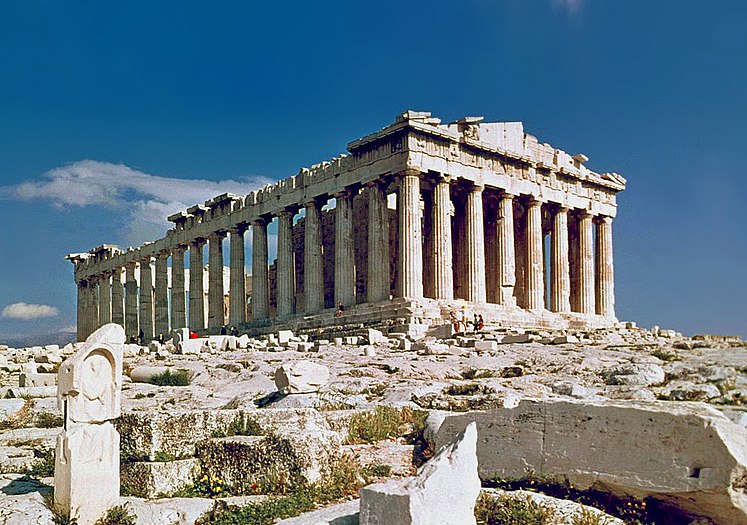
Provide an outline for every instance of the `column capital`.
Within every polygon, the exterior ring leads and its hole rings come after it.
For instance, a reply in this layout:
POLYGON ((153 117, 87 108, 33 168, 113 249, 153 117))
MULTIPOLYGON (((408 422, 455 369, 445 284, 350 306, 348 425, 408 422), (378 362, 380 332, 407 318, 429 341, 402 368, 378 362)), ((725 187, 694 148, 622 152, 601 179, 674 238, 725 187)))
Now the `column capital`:
POLYGON ((541 206, 541 205, 546 203, 546 201, 545 200, 534 196, 530 196, 526 203, 528 207, 532 207, 541 206))
POLYGON ((206 239, 202 238, 197 238, 190 241, 189 242, 189 246, 191 247, 200 248, 205 245, 206 239))
POLYGON ((228 233, 237 235, 244 234, 248 228, 248 225, 245 223, 240 223, 233 226, 228 229, 228 233))
POLYGON ((485 188, 485 187, 484 183, 480 182, 474 182, 472 186, 468 188, 471 193, 483 192, 485 188))
POLYGON ((171 248, 171 250, 172 254, 177 252, 181 252, 183 253, 185 251, 190 247, 186 244, 178 244, 171 248))
POLYGON ((297 207, 293 206, 295 207, 287 207, 283 209, 277 213, 278 218, 282 217, 291 219, 292 220, 298 212, 298 211, 297 207))
POLYGON ((592 219, 597 215, 590 210, 586 209, 580 209, 578 212, 579 217, 582 218, 592 218, 592 219))
POLYGON ((355 189, 352 187, 347 187, 342 190, 334 193, 333 196, 337 199, 339 198, 352 197, 354 194, 355 189))
POLYGON ((164 259, 164 260, 171 256, 171 251, 169 250, 164 250, 155 255, 157 259, 164 259))
POLYGON ((408 168, 398 173, 397 172, 397 177, 401 179, 401 178, 410 177, 416 177, 420 178, 421 176, 421 171, 417 169, 413 168, 408 168))
POLYGON ((517 194, 510 192, 506 190, 502 190, 502 192, 500 195, 501 199, 512 200, 517 197, 517 194))
POLYGON ((217 230, 212 232, 208 234, 208 241, 214 242, 220 240, 221 240, 225 237, 226 233, 226 232, 221 230, 217 230))
POLYGON ((603 215, 597 215, 599 216, 595 216, 595 221, 599 223, 610 224, 612 224, 613 220, 613 218, 609 216, 603 215))
POLYGON ((556 213, 562 213, 566 214, 570 211, 570 207, 566 204, 560 203, 556 203, 556 213))
POLYGON ((268 221, 267 217, 261 216, 263 217, 254 218, 256 219, 252 220, 251 225, 254 227, 263 227, 267 225, 269 221, 268 221))

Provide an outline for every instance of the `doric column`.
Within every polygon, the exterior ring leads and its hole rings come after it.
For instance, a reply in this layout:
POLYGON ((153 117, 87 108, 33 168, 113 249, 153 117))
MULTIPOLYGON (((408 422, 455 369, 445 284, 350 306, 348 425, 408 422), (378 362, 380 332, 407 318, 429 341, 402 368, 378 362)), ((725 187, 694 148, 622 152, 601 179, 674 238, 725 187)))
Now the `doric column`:
POLYGON ((527 205, 526 236, 527 250, 525 281, 525 308, 531 310, 544 309, 544 274, 542 216, 542 202, 533 198, 527 205))
POLYGON ((507 193, 503 193, 500 200, 496 227, 498 232, 496 238, 498 257, 498 303, 507 306, 516 306, 514 288, 516 283, 515 260, 515 251, 513 203, 514 195, 507 193))
POLYGON ((164 338, 168 339, 169 329, 169 312, 168 289, 168 268, 167 263, 170 252, 162 252, 157 255, 155 263, 155 335, 163 334, 164 338))
POLYGON ((469 192, 467 196, 465 213, 466 217, 466 293, 468 301, 483 303, 487 301, 486 292, 485 257, 484 227, 483 212, 482 185, 475 185, 469 192))
POLYGON ((140 329, 144 334, 145 341, 146 343, 152 340, 154 336, 154 328, 153 317, 154 313, 153 302, 153 279, 151 263, 151 257, 146 257, 140 261, 140 284, 139 297, 140 303, 139 307, 140 319, 140 329))
POLYGON ((422 236, 422 228, 420 202, 420 176, 417 170, 407 170, 401 174, 398 199, 399 228, 398 237, 399 242, 398 273, 398 296, 413 299, 421 299, 423 295, 422 236))
POLYGON ((293 311, 295 292, 295 270, 292 235, 293 219, 295 215, 295 210, 284 210, 278 214, 277 280, 277 313, 278 317, 282 317, 292 315, 293 311))
POLYGON ((124 308, 124 290, 122 282, 122 268, 116 268, 112 276, 111 291, 111 310, 112 322, 124 327, 125 323, 124 308))
POLYGON ((349 191, 335 194, 336 201, 335 218, 335 240, 334 297, 335 305, 343 304, 347 308, 355 305, 355 265, 353 219, 353 196, 349 191))
POLYGON ((604 316, 611 317, 615 317, 614 300, 614 278, 613 255, 612 232, 612 217, 603 216, 597 221, 596 284, 596 313, 604 316))
POLYGON ((452 300, 454 296, 452 242, 452 204, 450 192, 450 180, 446 177, 441 177, 435 184, 433 192, 433 203, 432 207, 433 213, 432 230, 434 253, 434 298, 452 300))
POLYGON ((550 265, 551 277, 551 293, 550 302, 552 312, 570 312, 570 274, 569 255, 568 208, 560 206, 556 211, 553 217, 551 245, 551 261, 550 265))
POLYGON ((320 206, 315 199, 306 204, 304 247, 304 277, 305 313, 317 313, 324 309, 324 285, 322 264, 320 206))
POLYGON ((178 245, 172 252, 172 275, 171 298, 171 324, 173 329, 183 328, 187 326, 186 319, 185 271, 185 253, 186 247, 182 245, 178 245))
POLYGON ((225 325, 224 306, 223 262, 222 240, 224 235, 222 232, 213 232, 208 236, 209 248, 209 271, 208 294, 208 327, 212 329, 221 327, 225 325))
POLYGON ((593 216, 589 213, 584 211, 579 217, 579 275, 578 284, 579 288, 578 292, 579 312, 586 314, 595 314, 594 266, 595 262, 594 258, 593 241, 593 216))
POLYGON ((89 283, 86 280, 76 281, 77 287, 77 340, 80 342, 85 341, 87 334, 86 335, 87 328, 86 324, 87 322, 86 318, 87 314, 86 308, 87 304, 86 303, 89 283))
POLYGON ((253 237, 252 252, 252 315, 254 320, 263 320, 269 318, 269 291, 268 258, 267 221, 264 219, 257 219, 252 224, 252 233, 253 237))
POLYGON ((112 307, 111 306, 111 292, 110 273, 103 273, 99 279, 99 307, 98 305, 99 312, 98 327, 111 322, 112 307))
POLYGON ((89 335, 99 327, 99 305, 98 290, 99 276, 94 276, 89 281, 90 285, 88 289, 86 310, 87 314, 87 331, 86 338, 89 335))
POLYGON ((128 337, 137 336, 139 331, 138 312, 138 286, 135 273, 136 269, 136 262, 128 262, 125 267, 125 332, 128 337))
POLYGON ((190 243, 189 250, 190 281, 189 292, 189 328, 193 331, 204 330, 205 326, 204 295, 204 279, 203 248, 205 241, 204 239, 196 239, 190 243))
POLYGON ((380 182, 373 182, 368 185, 368 232, 367 295, 367 301, 371 303, 388 300, 390 293, 389 239, 389 217, 386 194, 380 182))
POLYGON ((231 326, 237 326, 246 322, 246 292, 245 269, 245 248, 244 235, 246 228, 245 224, 240 224, 230 230, 230 262, 229 317, 231 326))

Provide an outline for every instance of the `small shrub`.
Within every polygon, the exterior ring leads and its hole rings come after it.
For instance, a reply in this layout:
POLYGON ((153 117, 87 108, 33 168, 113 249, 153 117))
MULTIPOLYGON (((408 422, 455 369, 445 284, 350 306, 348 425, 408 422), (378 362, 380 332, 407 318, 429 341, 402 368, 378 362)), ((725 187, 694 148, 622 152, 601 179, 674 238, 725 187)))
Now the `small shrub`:
POLYGON ((580 512, 576 514, 572 517, 572 525, 608 525, 609 521, 607 517, 602 514, 591 512, 587 507, 582 507, 580 512))
POLYGON ((346 444, 352 444, 371 443, 387 439, 393 439, 402 435, 402 428, 404 423, 401 411, 398 409, 382 405, 376 407, 375 411, 362 413, 354 415, 351 419, 349 433, 345 441, 346 444))
POLYGON ((496 497, 481 494, 475 507, 475 516, 479 525, 549 525, 553 521, 554 511, 550 507, 536 502, 528 497, 513 497, 506 495, 500 495, 496 497))
POLYGON ((189 373, 185 370, 178 370, 174 372, 167 369, 165 372, 155 375, 151 378, 151 383, 160 386, 188 386, 190 383, 189 373))
POLYGON ((392 467, 389 465, 369 465, 363 468, 363 472, 364 476, 374 478, 386 478, 391 475, 392 467))
POLYGON ((658 348, 652 352, 651 355, 663 361, 677 361, 682 359, 676 352, 671 352, 662 348, 658 348))
POLYGON ((136 518, 124 505, 117 505, 108 510, 105 516, 96 521, 94 525, 136 525, 136 518))
POLYGON ((473 383, 467 384, 459 384, 451 385, 446 388, 444 392, 448 395, 459 396, 469 396, 476 395, 482 393, 486 393, 486 388, 479 384, 473 383))
POLYGON ((252 418, 237 418, 231 422, 225 430, 217 430, 212 433, 212 437, 217 438, 236 436, 258 436, 265 435, 266 432, 257 421, 252 418))
POLYGON ((52 514, 53 525, 78 525, 77 519, 75 517, 71 517, 69 512, 65 511, 55 504, 53 493, 50 492, 43 495, 43 505, 48 508, 52 514))
POLYGON ((24 472, 25 475, 35 478, 42 478, 54 476, 55 459, 54 450, 34 450, 34 455, 36 459, 24 472))
POLYGON ((42 412, 36 416, 36 420, 35 425, 39 428, 54 428, 63 426, 63 417, 47 412, 42 412))
POLYGON ((154 455, 154 462, 169 462, 174 461, 178 458, 172 454, 166 452, 160 451, 156 451, 154 455))

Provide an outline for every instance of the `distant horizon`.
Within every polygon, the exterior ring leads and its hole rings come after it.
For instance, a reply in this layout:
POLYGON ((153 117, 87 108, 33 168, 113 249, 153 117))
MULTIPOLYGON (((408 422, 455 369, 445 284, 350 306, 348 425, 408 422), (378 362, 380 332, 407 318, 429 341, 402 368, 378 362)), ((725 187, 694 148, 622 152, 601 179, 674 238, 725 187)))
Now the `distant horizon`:
POLYGON ((477 114, 492 122, 523 121, 525 132, 570 153, 584 153, 592 170, 617 172, 627 179, 627 189, 618 195, 618 214, 613 225, 617 318, 648 328, 655 325, 685 333, 747 336, 747 217, 743 197, 747 192, 747 175, 738 158, 747 134, 747 3, 725 0, 717 9, 693 0, 647 5, 582 0, 424 1, 380 3, 375 7, 336 1, 320 6, 292 1, 282 5, 204 4, 192 1, 148 3, 136 0, 122 7, 99 4, 38 6, 34 2, 0 5, 0 61, 4 66, 4 81, 0 86, 0 160, 0 211, 6 219, 0 240, 8 252, 0 261, 0 338, 26 334, 54 334, 75 325, 76 295, 72 266, 63 256, 107 243, 127 248, 165 235, 167 215, 225 192, 245 193, 343 153, 347 143, 384 127, 405 109, 429 111, 446 122, 477 114))

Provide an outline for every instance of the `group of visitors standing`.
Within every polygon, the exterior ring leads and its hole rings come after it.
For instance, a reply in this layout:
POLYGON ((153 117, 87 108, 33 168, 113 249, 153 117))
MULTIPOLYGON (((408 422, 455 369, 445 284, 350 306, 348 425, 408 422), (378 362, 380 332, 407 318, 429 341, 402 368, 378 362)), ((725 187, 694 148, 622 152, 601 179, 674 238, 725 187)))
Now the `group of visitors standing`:
POLYGON ((471 317, 471 319, 466 307, 462 307, 461 314, 460 316, 454 309, 450 313, 450 321, 454 329, 455 333, 466 333, 470 331, 474 333, 479 333, 484 327, 484 320, 482 315, 476 313, 471 317))

